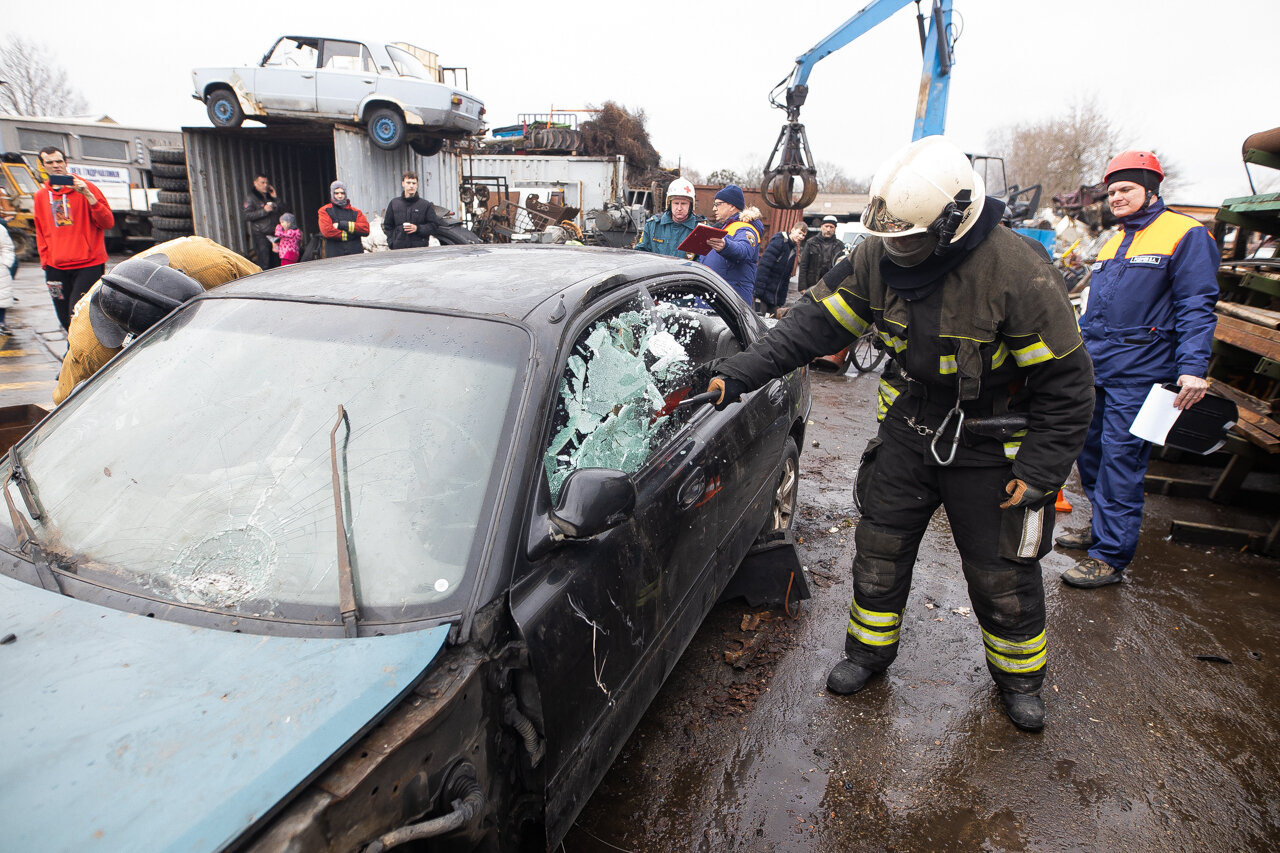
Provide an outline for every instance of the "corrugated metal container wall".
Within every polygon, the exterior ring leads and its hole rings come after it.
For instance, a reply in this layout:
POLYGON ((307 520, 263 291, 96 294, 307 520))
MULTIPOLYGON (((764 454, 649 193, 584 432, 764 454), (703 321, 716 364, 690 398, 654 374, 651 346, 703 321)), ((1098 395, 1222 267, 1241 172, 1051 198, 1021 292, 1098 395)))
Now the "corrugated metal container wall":
POLYGON ((413 171, 419 175, 419 196, 454 211, 460 210, 457 155, 445 152, 429 157, 417 156, 408 145, 394 151, 383 150, 372 145, 364 129, 336 127, 334 131, 334 152, 338 178, 344 182, 352 202, 370 218, 381 215, 392 198, 402 194, 402 172, 413 171))
POLYGON ((240 216, 242 199, 251 189, 254 176, 260 172, 267 174, 277 192, 279 212, 293 212, 306 237, 317 233, 316 211, 328 201, 328 186, 335 177, 334 147, 331 133, 303 133, 274 128, 243 128, 232 130, 209 128, 183 128, 195 232, 246 255, 250 248, 246 226, 240 216))
MULTIPOLYGON (((761 249, 775 233, 788 231, 803 218, 803 210, 780 210, 769 207, 764 201, 759 189, 743 187, 747 207, 758 207, 767 230, 760 243, 761 249)), ((695 185, 695 212, 707 217, 708 221, 713 220, 711 207, 715 194, 723 187, 719 185, 695 185)))
MULTIPOLYGON (((501 155, 474 155, 462 158, 461 166, 464 180, 468 175, 481 176, 506 176, 511 190, 564 184, 566 205, 579 207, 583 211, 602 208, 604 204, 619 198, 625 187, 625 158, 620 155, 612 157, 584 157, 501 155)), ((577 223, 584 224, 584 218, 580 212, 577 223)))

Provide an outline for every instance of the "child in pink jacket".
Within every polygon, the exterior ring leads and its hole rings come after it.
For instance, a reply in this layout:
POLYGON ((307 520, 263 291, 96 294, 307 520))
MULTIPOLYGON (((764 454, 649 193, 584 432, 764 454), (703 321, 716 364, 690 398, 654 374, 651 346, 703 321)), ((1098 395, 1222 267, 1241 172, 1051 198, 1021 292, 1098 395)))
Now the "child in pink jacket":
POLYGON ((281 266, 296 263, 300 257, 300 250, 301 232, 296 226, 295 217, 290 213, 285 213, 280 216, 279 223, 275 230, 276 243, 274 248, 279 257, 281 266))

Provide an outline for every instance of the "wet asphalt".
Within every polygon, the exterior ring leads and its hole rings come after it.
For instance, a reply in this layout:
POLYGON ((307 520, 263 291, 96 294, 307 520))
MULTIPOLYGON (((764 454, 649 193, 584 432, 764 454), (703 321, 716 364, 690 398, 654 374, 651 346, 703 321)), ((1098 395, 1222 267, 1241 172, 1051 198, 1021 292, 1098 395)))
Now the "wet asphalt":
MULTIPOLYGON (((833 697, 822 688, 827 671, 840 657, 852 584, 849 572, 857 517, 849 498, 858 457, 875 428, 873 406, 878 374, 843 376, 814 375, 814 408, 806 442, 797 526, 803 563, 812 571, 813 596, 796 622, 775 610, 763 624, 775 633, 748 669, 734 670, 723 658, 754 632, 742 630, 743 602, 721 604, 710 616, 562 846, 567 853, 673 850, 688 851, 1234 851, 1280 848, 1280 560, 1234 551, 1177 544, 1167 540, 1171 519, 1266 525, 1268 517, 1194 500, 1149 496, 1140 551, 1125 583, 1090 591, 1064 587, 1058 577, 1079 556, 1057 550, 1042 561, 1048 605, 1047 727, 1039 734, 1020 733, 1006 720, 987 672, 981 640, 944 512, 935 517, 922 545, 905 616, 900 655, 888 674, 852 697, 833 697)), ((1089 514, 1075 477, 1066 489, 1074 512, 1058 515, 1059 528, 1080 528, 1089 514)))

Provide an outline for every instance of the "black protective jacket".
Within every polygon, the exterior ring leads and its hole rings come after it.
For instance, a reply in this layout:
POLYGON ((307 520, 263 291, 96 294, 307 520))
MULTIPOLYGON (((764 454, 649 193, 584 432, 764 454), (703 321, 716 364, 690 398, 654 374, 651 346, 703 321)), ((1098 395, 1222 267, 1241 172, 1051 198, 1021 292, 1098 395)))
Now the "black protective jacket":
POLYGON ((242 201, 242 207, 241 214, 246 223, 251 234, 262 235, 270 235, 274 233, 281 207, 279 199, 260 193, 255 189, 251 188, 242 201), (275 207, 270 211, 265 210, 265 205, 269 202, 273 203, 275 207))
POLYGON ((391 200, 384 215, 383 228, 390 249, 418 248, 428 246, 430 236, 437 234, 443 223, 435 211, 432 203, 417 195, 409 199, 400 195, 391 200), (415 225, 418 230, 413 233, 406 233, 402 226, 407 223, 415 225))
POLYGON ((1009 229, 995 228, 942 276, 941 285, 913 301, 887 285, 881 266, 888 263, 881 238, 870 237, 804 296, 777 326, 743 353, 721 362, 716 371, 755 389, 821 355, 837 351, 874 326, 879 342, 893 359, 880 384, 876 413, 883 426, 916 436, 938 427, 957 402, 968 420, 1018 412, 1029 422, 1024 433, 1000 437, 966 436, 952 464, 963 466, 1005 464, 1012 459, 1012 475, 1046 491, 1058 489, 1065 481, 1083 443, 1093 410, 1093 371, 1058 274, 1009 229))
POLYGON ((838 257, 846 248, 844 242, 835 236, 827 238, 810 231, 810 235, 801 248, 798 272, 798 288, 803 291, 817 284, 828 271, 832 269, 838 257))

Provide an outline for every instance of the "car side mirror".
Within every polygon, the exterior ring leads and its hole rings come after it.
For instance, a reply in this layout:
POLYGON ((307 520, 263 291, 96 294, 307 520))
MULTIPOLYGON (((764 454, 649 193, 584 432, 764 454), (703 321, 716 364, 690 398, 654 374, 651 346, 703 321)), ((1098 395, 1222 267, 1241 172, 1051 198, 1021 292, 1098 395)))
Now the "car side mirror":
POLYGON ((582 468, 571 473, 563 483, 556 508, 550 514, 555 539, 589 539, 620 524, 633 512, 636 502, 636 491, 630 477, 622 471, 602 468, 582 468))

